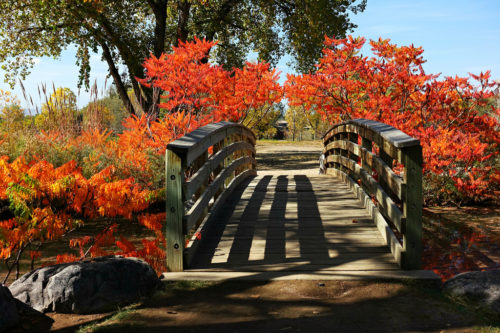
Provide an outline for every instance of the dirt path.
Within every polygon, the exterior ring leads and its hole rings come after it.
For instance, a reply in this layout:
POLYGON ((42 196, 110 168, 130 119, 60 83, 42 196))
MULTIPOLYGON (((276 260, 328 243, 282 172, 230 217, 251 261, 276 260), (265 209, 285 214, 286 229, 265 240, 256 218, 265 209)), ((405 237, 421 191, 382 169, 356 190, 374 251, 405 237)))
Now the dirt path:
POLYGON ((282 142, 258 142, 256 146, 257 156, 257 169, 260 174, 271 174, 278 170, 288 170, 286 171, 299 170, 306 174, 317 174, 319 169, 319 159, 322 149, 322 144, 320 141, 282 142))
MULTIPOLYGON (((93 322, 83 327, 80 332, 499 332, 491 322, 467 309, 453 304, 446 300, 435 287, 411 285, 399 282, 341 281, 274 281, 270 282, 231 282, 213 283, 189 282, 165 283, 164 289, 133 309, 124 310, 102 322, 93 322)), ((57 315, 53 330, 57 332, 72 332, 92 317, 62 315, 57 315)))

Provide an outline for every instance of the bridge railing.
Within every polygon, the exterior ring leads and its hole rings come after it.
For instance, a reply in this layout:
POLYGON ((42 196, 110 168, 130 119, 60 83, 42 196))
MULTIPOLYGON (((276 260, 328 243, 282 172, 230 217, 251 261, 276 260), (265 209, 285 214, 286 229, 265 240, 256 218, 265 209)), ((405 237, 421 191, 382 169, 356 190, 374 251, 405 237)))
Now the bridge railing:
POLYGON ((255 146, 256 139, 252 131, 240 124, 228 122, 219 122, 202 127, 167 145, 166 156, 166 258, 168 271, 181 271, 189 265, 208 226, 214 218, 215 212, 224 202, 237 185, 247 177, 256 175, 255 146))
POLYGON ((329 129, 323 138, 326 173, 342 178, 347 183, 355 190, 359 198, 364 200, 371 213, 378 228, 389 246, 396 260, 403 269, 420 269, 422 253, 422 150, 419 140, 411 137, 389 125, 366 119, 355 119, 338 124, 329 129))

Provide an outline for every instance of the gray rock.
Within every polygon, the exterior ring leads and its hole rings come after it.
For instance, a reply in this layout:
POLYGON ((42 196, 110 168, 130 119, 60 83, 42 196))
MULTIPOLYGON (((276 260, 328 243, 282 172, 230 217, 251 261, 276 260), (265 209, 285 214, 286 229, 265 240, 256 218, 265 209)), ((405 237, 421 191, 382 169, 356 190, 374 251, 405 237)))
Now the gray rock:
POLYGON ((457 275, 444 283, 443 287, 443 291, 452 296, 460 299, 466 302, 476 303, 487 311, 500 315, 500 269, 492 269, 494 270, 468 272, 457 275))
POLYGON ((16 301, 7 287, 1 284, 0 285, 0 332, 3 332, 8 329, 12 327, 17 325, 19 321, 19 317, 16 306, 16 301))
POLYGON ((9 288, 15 298, 42 312, 79 313, 78 314, 103 312, 113 310, 118 306, 129 304, 144 296, 151 294, 158 285, 159 280, 155 272, 149 264, 137 258, 124 258, 120 256, 107 256, 85 261, 57 265, 41 268, 24 275, 13 283, 9 288))

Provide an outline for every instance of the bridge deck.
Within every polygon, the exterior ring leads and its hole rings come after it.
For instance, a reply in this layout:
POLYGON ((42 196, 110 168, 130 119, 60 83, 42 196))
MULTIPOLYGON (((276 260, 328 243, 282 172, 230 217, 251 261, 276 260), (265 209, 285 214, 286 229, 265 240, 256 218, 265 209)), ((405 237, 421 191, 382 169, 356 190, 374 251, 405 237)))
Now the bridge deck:
POLYGON ((278 175, 261 175, 239 186, 224 205, 209 235, 205 238, 192 266, 188 271, 272 272, 291 271, 315 272, 342 271, 395 271, 400 269, 367 212, 346 184, 332 177, 288 172, 282 172, 288 174, 278 175))

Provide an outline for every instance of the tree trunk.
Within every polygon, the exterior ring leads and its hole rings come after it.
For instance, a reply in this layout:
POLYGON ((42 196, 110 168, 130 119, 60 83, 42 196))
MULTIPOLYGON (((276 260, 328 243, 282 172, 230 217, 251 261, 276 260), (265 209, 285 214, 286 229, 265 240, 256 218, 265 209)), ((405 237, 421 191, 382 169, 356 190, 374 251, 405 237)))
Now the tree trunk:
POLYGON ((119 73, 116 67, 109 48, 105 42, 101 40, 100 44, 103 51, 103 55, 108 65, 110 73, 113 78, 118 94, 120 97, 126 108, 130 113, 135 115, 136 113, 127 93, 125 86, 119 73))
POLYGON ((156 22, 155 23, 155 34, 154 49, 154 53, 155 57, 160 57, 162 53, 163 53, 165 49, 166 27, 167 10, 168 2, 167 0, 161 0, 153 7, 156 22))
POLYGON ((179 41, 185 42, 187 40, 188 34, 187 25, 190 13, 191 3, 188 1, 184 0, 179 2, 179 16, 177 30, 177 38, 174 45, 178 46, 179 41))

